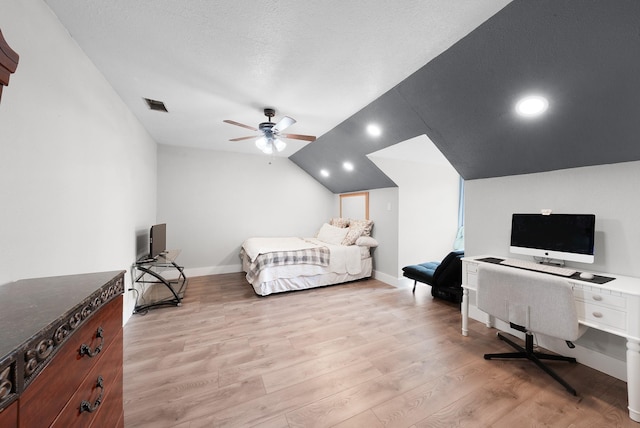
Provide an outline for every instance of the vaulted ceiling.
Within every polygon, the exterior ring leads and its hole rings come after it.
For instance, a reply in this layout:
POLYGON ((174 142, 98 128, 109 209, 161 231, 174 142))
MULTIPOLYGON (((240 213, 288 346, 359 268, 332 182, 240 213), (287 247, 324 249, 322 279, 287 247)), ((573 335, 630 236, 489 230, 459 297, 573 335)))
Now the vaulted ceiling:
POLYGON ((425 133, 464 179, 518 174, 640 159, 640 3, 636 0, 482 0, 404 0, 391 4, 383 0, 300 2, 281 0, 210 2, 203 0, 141 0, 137 1, 45 0, 73 37, 159 144, 260 154, 251 140, 228 142, 231 138, 251 135, 251 131, 221 122, 226 118, 253 126, 265 120, 263 107, 276 108, 276 121, 285 114, 298 120, 286 132, 319 136, 313 144, 291 139, 282 153, 335 193, 395 186, 365 155, 425 133), (513 113, 517 98, 533 91, 548 98, 550 107, 542 117, 524 120, 513 113), (142 98, 164 101, 169 113, 149 110, 142 98), (366 135, 365 126, 373 121, 381 127, 382 133, 377 139, 366 135), (341 165, 348 160, 355 168, 346 172, 341 165), (324 168, 330 177, 319 174, 324 168))

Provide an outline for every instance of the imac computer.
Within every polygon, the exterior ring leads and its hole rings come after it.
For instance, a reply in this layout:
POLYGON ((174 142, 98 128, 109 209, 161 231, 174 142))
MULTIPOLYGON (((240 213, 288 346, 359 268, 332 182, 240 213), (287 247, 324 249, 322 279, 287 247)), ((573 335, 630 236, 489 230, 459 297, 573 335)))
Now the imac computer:
POLYGON ((591 214, 513 214, 511 232, 510 253, 528 255, 548 261, 552 259, 557 260, 590 263, 594 263, 595 215, 591 214))

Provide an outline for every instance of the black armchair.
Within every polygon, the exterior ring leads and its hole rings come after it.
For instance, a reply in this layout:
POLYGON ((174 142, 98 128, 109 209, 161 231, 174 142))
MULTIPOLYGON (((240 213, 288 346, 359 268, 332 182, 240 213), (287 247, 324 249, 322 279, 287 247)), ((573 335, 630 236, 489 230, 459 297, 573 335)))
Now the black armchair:
POLYGON ((407 266, 403 268, 403 276, 414 280, 413 292, 415 292, 417 282, 421 282, 432 286, 431 292, 432 296, 459 303, 462 301, 462 263, 461 259, 464 255, 464 250, 450 252, 441 262, 428 262, 420 264, 407 266))

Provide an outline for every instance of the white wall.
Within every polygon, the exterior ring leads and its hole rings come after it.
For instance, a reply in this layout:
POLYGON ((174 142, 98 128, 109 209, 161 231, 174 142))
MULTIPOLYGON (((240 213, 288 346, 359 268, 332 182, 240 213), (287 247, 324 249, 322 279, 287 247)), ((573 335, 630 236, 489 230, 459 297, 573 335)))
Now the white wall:
POLYGON ((373 251, 374 265, 374 277, 395 286, 398 269, 398 260, 399 242, 398 238, 399 224, 399 189, 395 187, 393 188, 386 188, 369 190, 369 217, 375 222, 373 231, 373 235, 380 245, 373 251))
MULTIPOLYGON (((76 44, 42 0, 2 0, 0 27, 8 43, 20 56, 17 70, 4 90, 0 106, 0 198, 2 205, 0 212, 0 284, 24 278, 129 269, 136 256, 136 231, 155 221, 156 181, 156 144, 124 105, 118 96, 76 44)), ((125 319, 131 313, 133 302, 131 294, 127 293, 125 303, 125 319)))
MULTIPOLYGON (((241 271, 239 253, 242 242, 250 236, 314 236, 324 222, 339 215, 339 198, 286 158, 271 158, 262 154, 251 155, 160 145, 158 149, 158 222, 167 222, 167 247, 182 249, 178 262, 185 267, 187 276, 194 276, 241 271)), ((398 188, 369 190, 370 218, 375 221, 373 233, 381 245, 373 252, 375 273, 382 279, 397 278, 398 188)))
MULTIPOLYGON (((596 215, 595 264, 566 263, 581 270, 606 272, 635 277, 640 277, 640 223, 638 216, 640 209, 640 201, 637 196, 640 185, 640 161, 616 164, 586 167, 543 173, 466 181, 465 186, 465 231, 466 254, 470 256, 486 254, 509 257, 508 249, 510 236, 511 216, 513 212, 536 213, 543 209, 551 209, 557 213, 592 213, 596 215)), ((597 331, 590 331, 576 342, 581 353, 577 355, 579 361, 598 358, 593 352, 602 354, 605 360, 609 357, 615 360, 625 361, 625 340, 597 331)), ((624 364, 601 366, 591 365, 618 378, 624 378, 624 364)))
MULTIPOLYGON (((372 251, 373 263, 373 276, 382 281, 393 285, 397 285, 398 257, 398 216, 399 210, 398 191, 397 187, 366 190, 369 194, 369 217, 374 223, 372 235, 378 242, 379 246, 372 251)), ((340 195, 335 195, 335 204, 331 217, 340 217, 340 195)))
POLYGON ((513 212, 536 213, 543 209, 551 209, 557 213, 592 213, 596 215, 595 264, 566 263, 581 269, 615 273, 623 275, 640 277, 640 224, 637 217, 640 210, 640 201, 636 196, 640 187, 640 162, 624 163, 571 169, 552 172, 488 179, 466 181, 466 214, 465 225, 467 254, 474 255, 485 253, 507 256, 510 236, 511 216, 513 212))
POLYGON ((274 158, 258 153, 254 155, 184 148, 160 145, 158 151, 158 222, 167 222, 167 247, 182 249, 178 262, 186 268, 186 273, 192 276, 241 271, 239 253, 242 242, 252 236, 314 236, 321 226, 333 215, 334 195, 310 176, 286 158, 274 158))
POLYGON ((393 274, 396 279, 402 276, 401 268, 407 265, 442 259, 452 250, 457 231, 459 183, 459 176, 455 170, 444 158, 426 136, 421 136, 368 156, 373 162, 398 185, 398 245, 396 269, 393 274), (413 160, 404 159, 395 150, 414 154, 413 160))

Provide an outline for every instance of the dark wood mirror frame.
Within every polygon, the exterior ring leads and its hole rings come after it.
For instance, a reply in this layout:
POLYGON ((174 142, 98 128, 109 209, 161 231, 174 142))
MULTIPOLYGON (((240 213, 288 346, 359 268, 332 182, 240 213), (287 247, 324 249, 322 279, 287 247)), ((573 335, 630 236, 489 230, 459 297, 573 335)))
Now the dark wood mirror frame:
POLYGON ((10 48, 3 35, 0 29, 0 99, 2 95, 2 90, 4 86, 8 86, 10 77, 10 75, 16 71, 19 59, 19 55, 14 50, 10 48))

